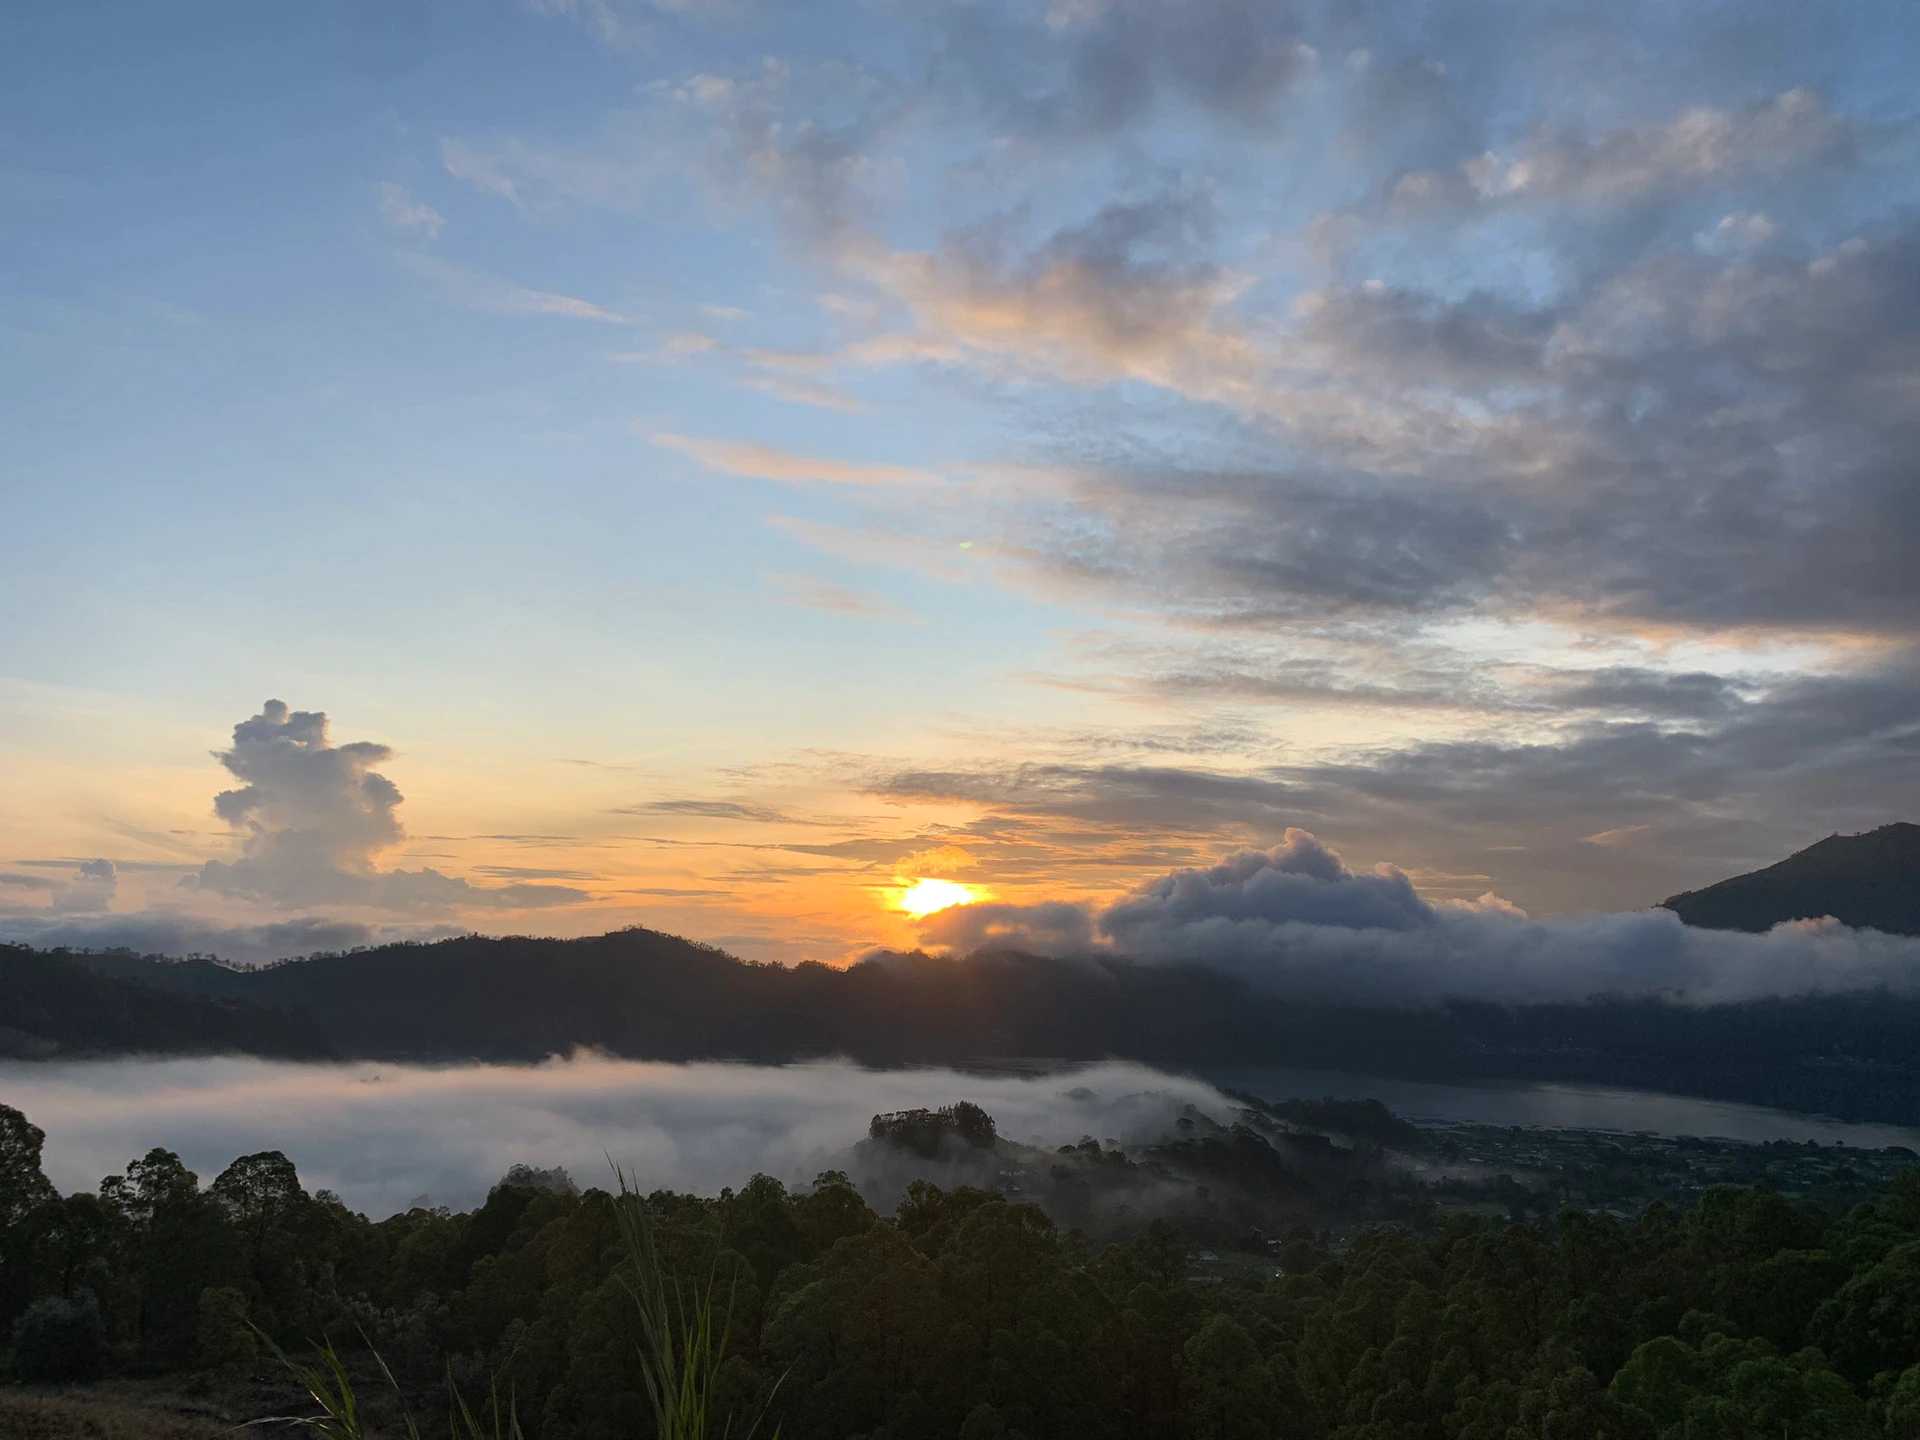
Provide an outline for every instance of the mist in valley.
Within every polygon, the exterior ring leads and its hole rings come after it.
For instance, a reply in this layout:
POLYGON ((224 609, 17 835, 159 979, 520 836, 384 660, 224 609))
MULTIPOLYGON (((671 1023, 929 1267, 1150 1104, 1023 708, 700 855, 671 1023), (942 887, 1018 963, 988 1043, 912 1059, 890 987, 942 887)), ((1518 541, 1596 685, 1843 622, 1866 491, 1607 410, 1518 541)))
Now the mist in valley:
POLYGON ((62 1192, 88 1190, 155 1146, 171 1149, 205 1182, 242 1154, 279 1149, 293 1161, 307 1190, 333 1190, 351 1207, 377 1219, 423 1203, 470 1209, 514 1164, 565 1168, 580 1186, 610 1185, 616 1162, 643 1187, 712 1194, 764 1172, 790 1185, 806 1185, 823 1169, 847 1169, 880 1204, 921 1173, 944 1183, 976 1176, 950 1159, 880 1155, 862 1144, 875 1113, 973 1102, 993 1115, 1002 1139, 1049 1148, 1090 1137, 1130 1145, 1163 1139, 1190 1108, 1217 1120, 1231 1119, 1236 1103, 1205 1082, 1128 1063, 1107 1063, 1036 1075, 982 1074, 937 1067, 878 1071, 839 1061, 787 1066, 637 1062, 584 1052, 530 1066, 313 1065, 237 1057, 0 1064, 0 1100, 21 1110, 47 1134, 43 1167, 62 1192))

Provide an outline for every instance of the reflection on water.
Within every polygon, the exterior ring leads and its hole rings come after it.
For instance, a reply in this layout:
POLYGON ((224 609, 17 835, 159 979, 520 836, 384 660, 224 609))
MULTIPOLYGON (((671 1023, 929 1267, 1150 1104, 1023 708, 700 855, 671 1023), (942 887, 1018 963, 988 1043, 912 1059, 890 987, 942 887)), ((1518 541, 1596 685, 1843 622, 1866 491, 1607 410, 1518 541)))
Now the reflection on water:
POLYGON ((1898 1146, 1920 1151, 1920 1130, 1892 1125, 1850 1122, 1765 1107, 1654 1092, 1570 1084, 1450 1085, 1408 1081, 1336 1071, 1263 1067, 1231 1067, 1201 1072, 1209 1083, 1271 1099, 1306 1097, 1376 1098, 1415 1123, 1462 1122, 1555 1128, 1574 1128, 1720 1138, 1751 1142, 1781 1140, 1875 1148, 1898 1146))

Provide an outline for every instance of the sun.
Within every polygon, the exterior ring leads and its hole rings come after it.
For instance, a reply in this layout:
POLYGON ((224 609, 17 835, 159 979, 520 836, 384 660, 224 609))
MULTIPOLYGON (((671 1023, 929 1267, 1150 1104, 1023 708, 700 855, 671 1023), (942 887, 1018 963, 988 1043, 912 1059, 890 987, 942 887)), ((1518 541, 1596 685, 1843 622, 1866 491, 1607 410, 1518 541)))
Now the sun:
POLYGON ((979 897, 975 889, 965 884, 937 878, 918 878, 899 893, 895 901, 896 908, 916 919, 956 906, 971 903, 979 897))

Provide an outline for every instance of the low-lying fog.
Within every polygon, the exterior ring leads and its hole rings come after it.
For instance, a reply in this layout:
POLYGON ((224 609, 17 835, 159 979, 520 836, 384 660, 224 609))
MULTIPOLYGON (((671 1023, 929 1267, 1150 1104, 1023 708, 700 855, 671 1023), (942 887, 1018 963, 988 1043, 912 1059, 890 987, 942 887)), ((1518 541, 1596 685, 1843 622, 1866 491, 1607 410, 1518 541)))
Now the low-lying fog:
POLYGON ((1164 1135, 1182 1104, 1225 1119, 1234 1105, 1207 1083, 1113 1062, 1038 1076, 979 1075, 944 1069, 869 1071, 844 1062, 772 1067, 711 1063, 677 1065, 578 1055, 533 1066, 310 1065, 239 1058, 0 1064, 0 1098, 47 1132, 43 1169, 62 1191, 89 1190, 155 1145, 174 1150, 207 1184, 238 1155, 277 1148, 294 1161, 308 1190, 333 1189, 353 1208, 383 1218, 420 1199, 467 1209, 514 1163, 565 1167, 583 1187, 610 1183, 609 1156, 636 1176, 641 1186, 711 1194, 761 1171, 800 1185, 843 1158, 876 1112, 972 1100, 989 1111, 1007 1139, 1052 1146, 1089 1136, 1129 1143, 1164 1135))

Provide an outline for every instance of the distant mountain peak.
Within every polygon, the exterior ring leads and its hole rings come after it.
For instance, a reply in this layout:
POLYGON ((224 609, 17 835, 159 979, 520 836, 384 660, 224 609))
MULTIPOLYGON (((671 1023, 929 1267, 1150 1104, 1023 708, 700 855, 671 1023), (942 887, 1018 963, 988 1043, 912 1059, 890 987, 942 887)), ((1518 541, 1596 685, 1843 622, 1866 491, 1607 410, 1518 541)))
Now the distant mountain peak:
POLYGON ((1760 932, 1784 921, 1831 916, 1849 926, 1920 936, 1920 824, 1895 822, 1855 835, 1832 834, 1773 865, 1659 902, 1692 926, 1760 932))

